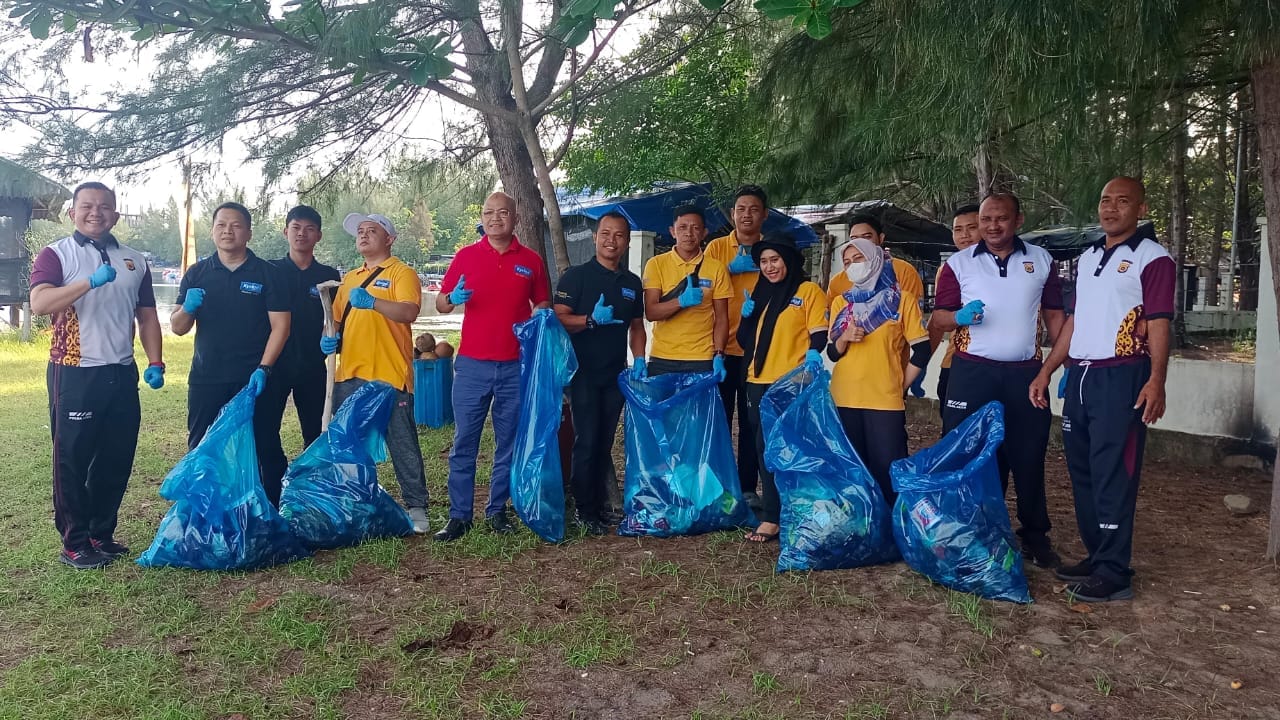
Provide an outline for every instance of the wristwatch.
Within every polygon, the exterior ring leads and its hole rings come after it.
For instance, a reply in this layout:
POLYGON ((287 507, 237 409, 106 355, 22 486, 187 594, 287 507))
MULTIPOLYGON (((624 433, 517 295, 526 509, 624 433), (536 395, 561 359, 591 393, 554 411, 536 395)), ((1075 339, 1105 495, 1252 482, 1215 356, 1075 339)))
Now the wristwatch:
POLYGON ((594 320, 591 315, 586 315, 586 330, 593 330, 597 328, 597 324, 594 320))

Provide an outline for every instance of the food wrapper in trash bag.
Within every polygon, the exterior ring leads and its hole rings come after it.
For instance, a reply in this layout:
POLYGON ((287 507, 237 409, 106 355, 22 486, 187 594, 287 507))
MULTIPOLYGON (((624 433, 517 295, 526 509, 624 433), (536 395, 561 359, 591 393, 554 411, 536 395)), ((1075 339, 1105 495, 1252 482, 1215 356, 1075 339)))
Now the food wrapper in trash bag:
POLYGON ((159 491, 162 497, 175 502, 161 522, 153 543, 136 561, 146 567, 168 566, 207 570, 247 570, 291 562, 311 555, 290 530, 288 525, 268 500, 260 481, 252 423, 256 398, 246 386, 225 405, 200 442, 167 475, 159 491))
POLYGON ((999 402, 989 402, 934 445, 893 463, 891 470, 894 488, 900 493, 894 510, 894 535, 905 561, 918 572, 947 587, 991 599, 1025 603, 1031 602, 1020 553, 1016 546, 1000 484, 996 453, 1004 436, 1003 410, 999 402))
POLYGON ((565 534, 565 505, 564 482, 560 459, 558 434, 562 416, 563 390, 577 371, 578 365, 575 353, 567 332, 552 312, 538 312, 529 320, 515 325, 514 330, 520 346, 521 376, 521 407, 511 467, 510 483, 512 504, 519 518, 536 534, 548 542, 561 543, 565 534))
POLYGON ((711 532, 754 524, 754 516, 745 503, 739 483, 731 439, 715 375, 675 373, 635 380, 625 371, 617 378, 625 399, 625 431, 626 463, 623 519, 618 531, 619 535, 667 537, 711 532))
POLYGON ((342 403, 328 427, 289 467, 284 479, 280 511, 297 537, 311 549, 328 549, 356 545, 367 539, 410 535, 413 531, 412 519, 379 483, 376 464, 386 458, 385 440, 388 424, 396 402, 396 390, 386 382, 375 381, 364 384, 342 403))
POLYGON ((773 474, 781 502, 780 527, 780 553, 776 566, 776 572, 849 568, 894 561, 900 557, 893 538, 890 511, 879 487, 844 434, 829 389, 831 374, 820 365, 803 364, 775 382, 761 399, 760 412, 765 441, 764 462, 773 474))

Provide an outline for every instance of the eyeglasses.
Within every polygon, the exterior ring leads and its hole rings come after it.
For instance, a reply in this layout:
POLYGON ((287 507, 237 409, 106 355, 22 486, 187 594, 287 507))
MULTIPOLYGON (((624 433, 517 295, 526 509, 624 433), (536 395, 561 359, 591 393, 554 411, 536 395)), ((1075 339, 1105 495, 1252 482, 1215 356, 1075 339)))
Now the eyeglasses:
POLYGON ((486 210, 482 212, 482 217, 487 219, 498 218, 508 218, 512 215, 511 210, 503 208, 505 209, 491 210, 486 210))

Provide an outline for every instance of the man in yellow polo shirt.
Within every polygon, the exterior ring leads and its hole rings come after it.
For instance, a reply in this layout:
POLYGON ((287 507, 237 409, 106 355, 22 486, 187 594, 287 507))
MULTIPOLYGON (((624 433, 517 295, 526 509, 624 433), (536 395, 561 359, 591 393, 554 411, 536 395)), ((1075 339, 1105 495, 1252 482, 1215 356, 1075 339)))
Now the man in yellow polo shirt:
POLYGON ((334 299, 333 310, 338 332, 332 336, 321 336, 321 349, 327 354, 340 353, 333 400, 335 408, 367 382, 378 380, 388 383, 397 390, 396 401, 388 424, 386 442, 400 488, 402 499, 413 521, 415 534, 426 534, 429 530, 426 508, 428 499, 423 462, 414 419, 411 324, 418 316, 421 299, 421 286, 416 272, 390 253, 397 232, 390 220, 379 214, 364 215, 353 213, 344 218, 343 229, 356 237, 357 250, 365 260, 363 265, 346 273, 334 299))
POLYGON ((731 212, 734 229, 729 235, 711 241, 706 248, 706 256, 719 261, 727 268, 733 293, 728 306, 728 339, 725 349, 726 376, 719 387, 728 423, 733 426, 736 407, 738 427, 737 466, 741 488, 748 503, 754 510, 760 503, 757 487, 758 468, 755 435, 748 412, 745 382, 746 370, 743 366, 744 351, 736 337, 741 318, 741 307, 756 287, 760 272, 752 259, 752 248, 762 237, 763 226, 768 214, 767 196, 763 188, 756 185, 743 185, 736 191, 731 212))
MULTIPOLYGON (((918 300, 923 301, 924 295, 923 283, 920 274, 911 263, 893 256, 892 265, 901 292, 912 294, 918 300)), ((871 215, 857 214, 850 219, 850 239, 859 238, 866 239, 883 248, 886 237, 879 219, 871 215)), ((831 279, 827 293, 829 303, 836 297, 851 289, 853 284, 843 271, 831 279)), ((847 242, 836 250, 841 253, 842 262, 847 271, 849 264, 847 257, 852 250, 847 242)))
POLYGON ((702 210, 687 204, 676 209, 670 231, 677 244, 671 251, 654 257, 646 264, 643 279, 646 318, 654 323, 652 344, 648 364, 641 364, 640 371, 650 374, 714 372, 722 382, 725 377, 724 353, 728 338, 728 304, 733 292, 725 265, 703 254, 701 244, 707 234, 702 210))

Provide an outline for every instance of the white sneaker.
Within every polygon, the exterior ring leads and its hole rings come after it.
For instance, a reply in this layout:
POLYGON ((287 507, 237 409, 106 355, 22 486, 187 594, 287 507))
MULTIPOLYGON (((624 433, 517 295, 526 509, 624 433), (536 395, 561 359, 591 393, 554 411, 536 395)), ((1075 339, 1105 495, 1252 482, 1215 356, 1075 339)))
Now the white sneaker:
POLYGON ((410 508, 408 512, 413 522, 413 532, 420 535, 429 533, 430 529, 430 525, 425 508, 410 508))

